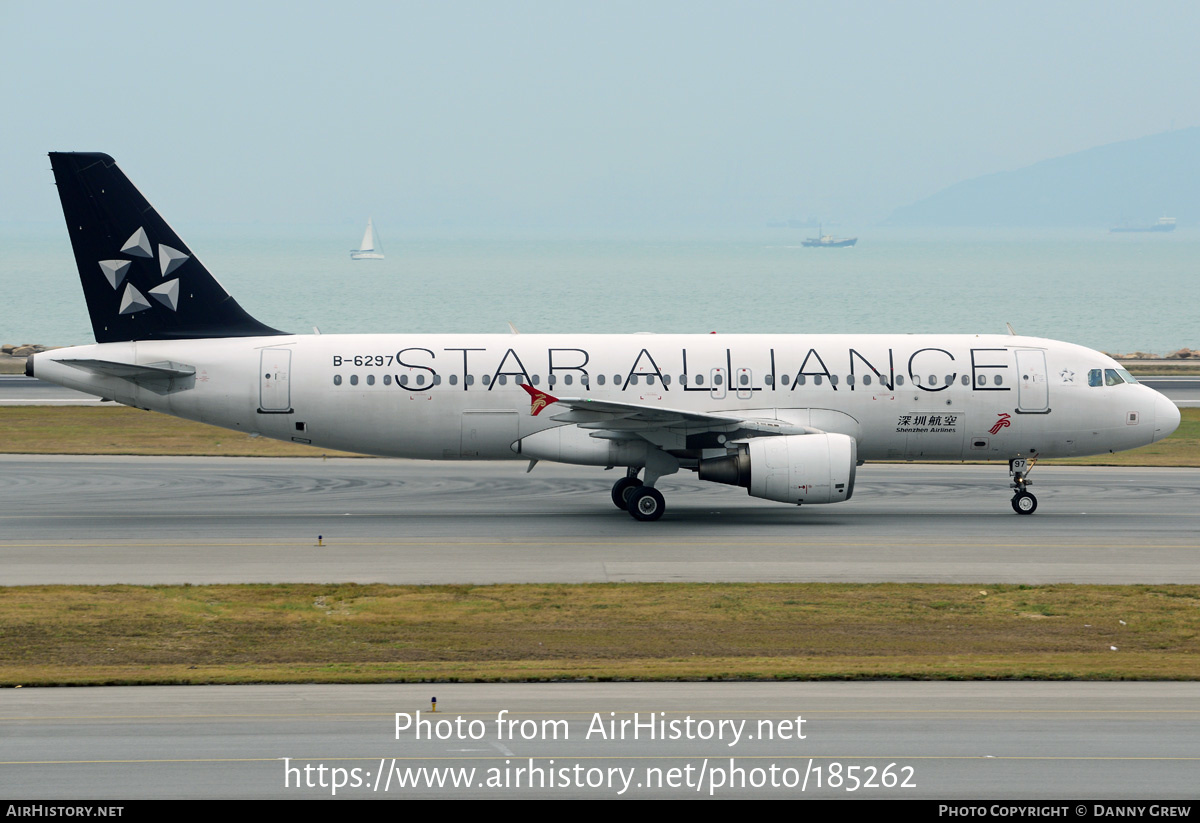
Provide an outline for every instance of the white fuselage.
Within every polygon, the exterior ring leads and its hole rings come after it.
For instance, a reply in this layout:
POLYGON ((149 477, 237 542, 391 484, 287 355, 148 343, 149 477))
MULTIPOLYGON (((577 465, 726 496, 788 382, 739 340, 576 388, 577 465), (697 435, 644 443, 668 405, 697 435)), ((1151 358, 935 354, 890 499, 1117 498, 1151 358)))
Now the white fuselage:
MULTIPOLYGON (((557 397, 582 397, 694 412, 727 412, 854 436, 859 460, 1008 459, 1018 456, 1066 457, 1131 449, 1163 438, 1177 427, 1180 413, 1163 395, 1135 383, 1089 385, 1089 375, 1120 368, 1111 358, 1080 346, 1043 339, 995 335, 321 335, 109 343, 55 350, 36 356, 36 377, 130 405, 263 436, 366 454, 429 459, 519 459, 521 439, 556 425, 554 404, 537 417, 530 414, 530 397, 518 384, 526 381, 557 397), (139 364, 174 363, 194 367, 195 375, 152 386, 62 363, 71 359, 139 364)), ((680 455, 702 449, 706 458, 717 443, 692 441, 682 432, 656 432, 657 445, 680 455)), ((612 462, 584 454, 571 462, 612 462)))

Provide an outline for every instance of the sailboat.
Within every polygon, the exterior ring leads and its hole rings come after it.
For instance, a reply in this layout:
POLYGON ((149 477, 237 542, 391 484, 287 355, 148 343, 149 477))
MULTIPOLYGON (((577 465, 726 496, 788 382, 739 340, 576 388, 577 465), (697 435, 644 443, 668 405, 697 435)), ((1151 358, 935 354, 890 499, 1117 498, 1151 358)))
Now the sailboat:
POLYGON ((368 218, 360 249, 351 250, 351 260, 378 259, 384 259, 384 255, 375 236, 372 219, 368 218))

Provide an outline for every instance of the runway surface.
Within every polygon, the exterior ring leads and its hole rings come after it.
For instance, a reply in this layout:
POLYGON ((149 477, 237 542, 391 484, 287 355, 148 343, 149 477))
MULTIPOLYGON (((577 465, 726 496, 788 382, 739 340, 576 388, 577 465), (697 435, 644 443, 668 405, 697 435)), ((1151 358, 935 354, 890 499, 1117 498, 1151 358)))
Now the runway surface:
POLYGON ((593 684, 184 687, 10 690, 0 706, 0 796, 51 798, 332 798, 334 779, 342 780, 337 798, 759 797, 994 799, 1195 798, 1199 755, 1194 741, 1200 728, 1200 685, 1166 683, 731 683, 723 684, 593 684), (667 737, 626 725, 637 711, 640 722, 666 722, 667 737), (429 787, 429 778, 452 780, 451 769, 466 786, 429 787), (417 740, 417 711, 429 723, 417 740), (431 697, 438 698, 438 714, 429 715, 431 697), (403 778, 420 784, 401 788, 403 778))
POLYGON ((0 375, 0 406, 15 405, 113 405, 102 403, 98 397, 69 389, 50 383, 21 375, 0 375))
POLYGON ((1036 468, 1031 476, 1040 504, 1036 515, 1019 517, 1009 507, 1006 466, 867 465, 860 468, 854 498, 846 503, 798 508, 750 498, 739 488, 704 483, 683 472, 659 482, 668 504, 663 521, 641 524, 611 505, 608 491, 618 472, 540 464, 528 475, 520 463, 438 463, 400 460, 0 456, 0 585, 51 583, 150 583, 334 582, 443 583, 656 581, 814 581, 1200 583, 1200 469, 1036 468))
POLYGON ((1186 375, 1176 376, 1151 377, 1139 378, 1139 382, 1164 394, 1181 408, 1191 408, 1200 407, 1200 376, 1186 375))

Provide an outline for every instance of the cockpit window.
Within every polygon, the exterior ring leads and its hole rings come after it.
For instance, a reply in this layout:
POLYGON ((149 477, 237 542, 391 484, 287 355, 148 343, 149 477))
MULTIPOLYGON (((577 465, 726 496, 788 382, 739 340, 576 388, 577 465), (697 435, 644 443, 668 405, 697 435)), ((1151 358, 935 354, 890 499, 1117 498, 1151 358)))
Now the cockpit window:
POLYGON ((1118 368, 1116 371, 1126 383, 1131 383, 1136 384, 1138 381, 1133 375, 1123 368, 1118 368))
POLYGON ((1091 387, 1097 387, 1102 385, 1102 369, 1090 369, 1088 376, 1088 385, 1091 387))
POLYGON ((1105 369, 1105 386, 1113 386, 1118 385, 1124 382, 1116 369, 1105 369))

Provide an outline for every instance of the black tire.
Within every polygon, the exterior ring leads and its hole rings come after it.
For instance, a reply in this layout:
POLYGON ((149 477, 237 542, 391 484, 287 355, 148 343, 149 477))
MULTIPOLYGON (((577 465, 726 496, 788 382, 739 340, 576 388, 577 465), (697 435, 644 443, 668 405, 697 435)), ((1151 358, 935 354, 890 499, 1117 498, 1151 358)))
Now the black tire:
POLYGON ((1036 497, 1032 494, 1026 491, 1021 491, 1014 495, 1011 502, 1013 510, 1020 515, 1031 515, 1036 511, 1037 505, 1036 497))
POLYGON ((620 478, 612 488, 612 501, 617 508, 627 512, 629 499, 633 491, 643 485, 637 477, 627 477, 620 478))
POLYGON ((641 486, 630 495, 629 502, 629 514, 639 521, 655 521, 662 517, 665 510, 665 502, 662 494, 652 487, 641 486))

